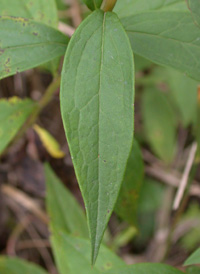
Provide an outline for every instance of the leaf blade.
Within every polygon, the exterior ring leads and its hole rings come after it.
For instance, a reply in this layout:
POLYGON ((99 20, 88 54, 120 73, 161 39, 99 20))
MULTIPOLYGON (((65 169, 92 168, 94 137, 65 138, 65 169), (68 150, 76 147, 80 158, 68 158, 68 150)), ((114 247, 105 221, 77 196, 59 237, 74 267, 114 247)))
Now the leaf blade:
POLYGON ((129 154, 132 145, 133 133, 133 95, 134 91, 133 78, 133 59, 128 40, 124 31, 117 17, 112 13, 104 13, 100 10, 95 12, 86 19, 78 29, 70 42, 66 55, 64 65, 61 84, 61 111, 65 130, 74 164, 75 170, 85 202, 89 225, 93 250, 92 257, 94 262, 97 256, 100 243, 108 221, 112 212, 118 193, 129 154), (122 49, 119 45, 123 39, 122 49), (120 165, 120 171, 115 167, 120 165), (91 51, 94 56, 91 60, 91 51), (121 122, 115 119, 121 118, 121 122), (124 63, 123 70, 121 64, 124 63))
POLYGON ((176 119, 173 110, 166 97, 166 95, 155 89, 149 88, 143 93, 142 104, 142 115, 144 123, 144 128, 146 139, 150 144, 154 153, 158 155, 161 159, 168 163, 172 162, 175 154, 176 148, 176 119))
POLYGON ((55 250, 56 250, 58 266, 61 274, 80 274, 78 273, 85 274, 98 274, 103 273, 110 269, 119 267, 123 267, 125 264, 120 258, 107 248, 105 246, 101 246, 99 256, 95 265, 92 269, 90 259, 90 245, 89 240, 84 239, 75 237, 62 232, 58 233, 60 234, 55 233, 52 237, 52 242, 55 250), (78 263, 76 262, 78 258, 78 263))
POLYGON ((150 0, 152 1, 146 0, 118 0, 114 10, 119 16, 121 18, 133 15, 141 12, 148 11, 153 11, 157 10, 162 11, 172 10, 181 11, 187 11, 186 3, 182 0, 150 0))
POLYGON ((195 252, 190 255, 184 263, 184 267, 185 266, 196 264, 200 264, 200 248, 198 248, 195 252))
POLYGON ((83 0, 83 1, 87 6, 90 10, 94 10, 100 8, 103 1, 104 0, 83 0))
POLYGON ((30 0, 1 0, 0 5, 0 15, 5 16, 13 16, 22 17, 30 19, 34 19, 34 20, 39 22, 44 23, 53 27, 57 27, 58 21, 58 17, 56 5, 54 0, 35 0, 34 2, 30 0))
POLYGON ((187 0, 189 8, 191 12, 195 23, 200 27, 200 3, 197 1, 191 0, 187 0))
POLYGON ((19 17, 14 17, 4 16, 0 18, 0 33, 1 37, 0 48, 0 79, 14 74, 37 66, 51 60, 64 54, 66 49, 67 44, 69 39, 65 35, 58 31, 52 28, 40 23, 34 21, 19 17))
POLYGON ((155 274, 161 274, 159 273, 166 274, 184 274, 181 271, 168 265, 156 263, 139 263, 141 264, 136 264, 119 269, 114 269, 106 272, 106 274, 122 274, 120 273, 127 274, 133 274, 131 273, 144 274, 148 273, 155 274))
POLYGON ((20 259, 1 256, 0 259, 0 272, 3 274, 3 273, 10 274, 28 273, 31 274, 47 274, 47 272, 37 265, 20 259))
POLYGON ((177 12, 173 11, 167 12, 166 11, 160 12, 146 12, 127 17, 122 19, 123 26, 127 32, 131 42, 133 52, 158 64, 174 68, 197 80, 200 80, 200 65, 198 61, 200 58, 200 44, 199 29, 193 22, 191 15, 187 12, 177 12))
POLYGON ((142 183, 144 178, 144 165, 140 148, 136 140, 134 139, 132 148, 127 164, 122 185, 120 191, 115 207, 115 213, 130 224, 135 226, 137 222, 136 219, 137 205, 142 183))
POLYGON ((16 97, 13 97, 8 100, 4 99, 0 99, 0 110, 1 108, 0 115, 0 156, 15 136, 20 128, 21 128, 29 116, 36 106, 34 102, 29 99, 20 100, 20 99, 16 97))
POLYGON ((45 172, 45 176, 47 191, 46 201, 47 209, 48 213, 50 217, 50 227, 52 232, 61 230, 72 234, 77 235, 84 237, 88 237, 88 230, 87 226, 86 217, 81 207, 75 199, 68 189, 63 186, 59 179, 53 171, 49 164, 45 164, 44 168, 45 172), (73 208, 73 213, 70 209, 73 208), (66 213, 67 210, 67 215, 66 213))

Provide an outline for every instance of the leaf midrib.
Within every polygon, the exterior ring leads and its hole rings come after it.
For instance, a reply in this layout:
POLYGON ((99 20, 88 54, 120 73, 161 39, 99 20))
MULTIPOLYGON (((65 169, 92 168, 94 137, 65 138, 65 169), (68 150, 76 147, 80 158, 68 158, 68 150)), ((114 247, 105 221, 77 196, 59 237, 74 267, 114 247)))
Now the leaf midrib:
MULTIPOLYGON (((47 44, 48 45, 55 45, 64 46, 68 45, 64 43, 52 42, 42 42, 42 43, 26 44, 27 45, 12 46, 4 47, 1 49, 5 50, 12 49, 10 50, 15 49, 28 47, 32 48, 30 47, 35 47, 42 46, 47 44)), ((4 54, 0 55, 3 56, 3 55, 4 54)))
POLYGON ((173 38, 168 38, 170 37, 163 36, 159 34, 145 33, 147 32, 138 31, 134 31, 126 29, 126 32, 129 33, 133 33, 133 34, 135 33, 147 35, 151 36, 155 36, 155 37, 159 38, 159 37, 167 40, 171 40, 182 44, 187 44, 191 46, 196 47, 199 49, 200 48, 200 44, 199 46, 194 44, 192 43, 194 42, 187 42, 178 40, 173 38))
MULTIPOLYGON (((99 209, 99 205, 100 187, 99 179, 100 177, 100 144, 99 140, 100 124, 100 115, 101 105, 100 107, 101 99, 101 91, 102 73, 103 64, 104 54, 104 44, 105 32, 105 28, 106 14, 105 12, 103 17, 102 32, 101 49, 101 58, 100 65, 99 82, 98 100, 98 197, 97 208, 96 225, 96 229, 97 227, 98 229, 98 223, 99 209)), ((97 228, 96 230, 96 232, 94 244, 94 252, 93 256, 95 256, 96 248, 97 236, 97 228)))

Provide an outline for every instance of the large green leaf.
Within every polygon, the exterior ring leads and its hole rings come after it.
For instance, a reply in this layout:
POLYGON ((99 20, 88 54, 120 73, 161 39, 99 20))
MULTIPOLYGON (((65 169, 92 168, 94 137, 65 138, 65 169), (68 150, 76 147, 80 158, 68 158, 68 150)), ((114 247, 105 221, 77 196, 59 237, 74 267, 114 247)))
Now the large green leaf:
POLYGON ((143 263, 141 264, 137 264, 133 265, 118 269, 114 269, 106 272, 106 274, 145 274, 149 273, 150 274, 182 274, 184 273, 168 265, 161 264, 155 263, 143 263))
POLYGON ((167 12, 156 12, 146 12, 123 18, 122 22, 127 32, 131 42, 133 52, 161 65, 168 66, 176 69, 197 80, 200 80, 200 32, 198 27, 193 22, 192 16, 187 12, 177 12, 173 11, 167 12))
POLYGON ((21 128, 33 110, 35 106, 36 106, 34 102, 28 99, 22 100, 21 100, 16 97, 14 97, 9 100, 1 99, 0 102, 0 154, 2 153, 15 136, 20 128, 21 128))
POLYGON ((142 183, 143 182, 144 172, 144 165, 140 149, 138 144, 136 140, 134 140, 133 143, 133 147, 130 155, 128 161, 125 173, 124 178, 120 191, 118 199, 115 208, 115 212, 124 220, 133 225, 137 224, 136 223, 136 216, 138 200, 142 183))
POLYGON ((89 240, 74 237, 63 233, 59 233, 59 235, 55 234, 52 238, 53 247, 56 252, 56 258, 58 267, 61 274, 98 274, 103 273, 107 270, 114 268, 124 267, 125 263, 123 261, 107 248, 103 246, 101 246, 98 258, 96 262, 95 266, 91 267, 91 259, 90 244, 89 240))
POLYGON ((197 113, 197 90, 198 82, 192 79, 187 77, 181 73, 177 71, 173 70, 167 70, 168 81, 170 88, 170 92, 179 111, 181 116, 181 122, 182 122, 184 126, 188 126, 190 124, 195 120, 197 113))
POLYGON ((87 226, 86 217, 82 209, 71 193, 64 187, 49 165, 47 163, 45 166, 45 174, 47 190, 47 197, 46 195, 48 213, 50 217, 50 225, 52 231, 56 230, 62 230, 71 233, 75 235, 79 235, 83 237, 88 237, 88 230, 87 226))
POLYGON ((35 1, 29 0, 1 0, 0 3, 0 15, 5 16, 13 16, 22 17, 30 19, 34 19, 34 20, 51 26, 56 27, 58 22, 57 8, 56 7, 55 0, 33 0, 35 1))
POLYGON ((58 31, 52 28, 40 23, 30 20, 19 17, 14 17, 4 16, 0 18, 0 79, 28 69, 32 68, 44 63, 64 54, 66 49, 67 44, 69 39, 65 35, 58 31))
POLYGON ((138 13, 146 11, 155 11, 153 10, 162 11, 170 10, 183 11, 181 10, 187 11, 187 7, 185 1, 183 0, 133 0, 118 0, 114 10, 119 16, 120 18, 132 15, 138 13))
POLYGON ((5 257, 1 256, 0 259, 0 273, 3 274, 22 274, 20 273, 27 274, 47 274, 47 272, 37 265, 35 265, 31 263, 20 259, 14 258, 5 257))
POLYGON ((133 114, 134 78, 133 57, 128 39, 119 20, 115 14, 108 12, 104 14, 102 11, 98 10, 88 17, 81 25, 78 29, 70 42, 65 58, 62 75, 61 88, 61 110, 66 134, 77 177, 83 196, 86 208, 88 219, 92 245, 92 254, 93 262, 95 261, 103 234, 114 207, 123 178, 126 165, 132 145, 133 135, 133 114))
POLYGON ((142 111, 144 127, 146 139, 150 144, 152 149, 160 158, 169 163, 173 160, 175 152, 176 142, 176 119, 174 114, 168 101, 167 100, 166 96, 157 90, 151 89, 147 89, 144 93, 142 103, 142 111))
POLYGON ((199 248, 185 261, 184 266, 195 264, 200 264, 200 248, 199 248))
POLYGON ((192 13, 192 15, 196 24, 200 27, 200 2, 197 0, 187 0, 188 4, 188 6, 190 10, 192 13))
POLYGON ((104 0, 83 0, 83 2, 87 5, 89 9, 94 10, 100 8, 103 1, 104 0))

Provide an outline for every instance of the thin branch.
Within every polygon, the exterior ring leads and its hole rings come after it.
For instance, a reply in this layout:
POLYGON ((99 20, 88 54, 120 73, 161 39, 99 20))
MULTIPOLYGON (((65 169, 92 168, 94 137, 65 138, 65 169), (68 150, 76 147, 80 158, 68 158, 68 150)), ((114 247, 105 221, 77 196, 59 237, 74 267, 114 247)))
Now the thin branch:
POLYGON ((75 30, 74 28, 62 22, 59 22, 59 24, 58 29, 66 35, 70 37, 74 34, 75 30))
POLYGON ((21 191, 13 187, 4 184, 1 186, 1 190, 3 194, 12 199, 15 203, 19 204, 27 210, 29 211, 39 218, 43 223, 48 224, 48 218, 44 211, 42 210, 37 202, 21 191))
POLYGON ((184 172, 182 178, 180 182, 179 188, 174 201, 173 208, 175 210, 177 210, 180 204, 186 188, 189 176, 194 160, 197 149, 197 143, 193 143, 193 144, 190 151, 189 155, 184 172))
MULTIPOLYGON (((178 188, 180 180, 180 175, 178 172, 172 171, 165 171, 164 169, 157 165, 154 165, 150 166, 146 166, 145 169, 146 174, 155 178, 168 185, 178 188)), ((193 181, 189 193, 194 196, 200 197, 200 188, 197 181, 193 181)))

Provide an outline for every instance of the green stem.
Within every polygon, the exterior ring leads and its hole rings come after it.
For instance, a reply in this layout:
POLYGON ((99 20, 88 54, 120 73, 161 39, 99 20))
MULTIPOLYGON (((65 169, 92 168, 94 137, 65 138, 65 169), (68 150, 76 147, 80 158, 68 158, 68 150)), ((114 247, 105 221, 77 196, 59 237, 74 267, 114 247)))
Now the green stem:
POLYGON ((117 1, 118 0, 103 0, 103 2, 101 8, 104 12, 112 11, 117 1))
POLYGON ((36 106, 31 115, 26 122, 17 135, 15 139, 15 141, 22 137, 26 130, 32 126, 35 122, 43 108, 50 102, 55 91, 60 85, 60 76, 56 77, 55 77, 51 84, 48 87, 45 93, 39 102, 36 106))

